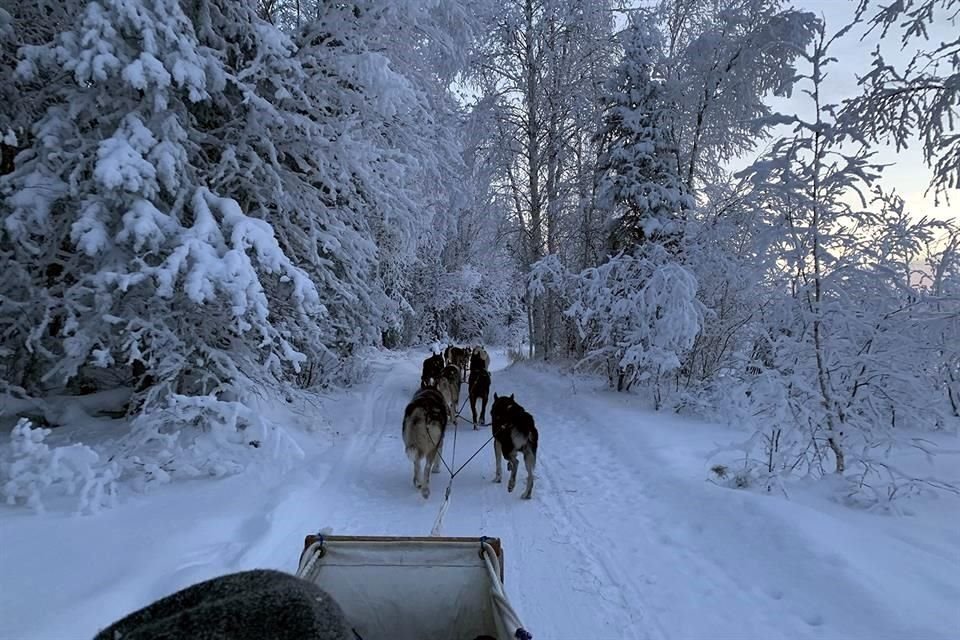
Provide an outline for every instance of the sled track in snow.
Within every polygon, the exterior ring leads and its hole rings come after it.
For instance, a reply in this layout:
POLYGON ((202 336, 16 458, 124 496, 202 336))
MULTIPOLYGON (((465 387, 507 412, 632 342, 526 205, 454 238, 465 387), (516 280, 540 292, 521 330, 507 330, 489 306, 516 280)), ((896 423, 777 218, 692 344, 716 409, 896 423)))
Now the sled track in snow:
MULTIPOLYGON (((357 397, 356 401, 364 407, 363 419, 356 426, 356 430, 350 437, 350 442, 334 464, 327 481, 339 493, 354 492, 364 484, 363 475, 368 472, 370 464, 376 464, 375 454, 378 445, 390 431, 393 422, 389 420, 387 382, 393 377, 388 370, 384 376, 371 385, 369 391, 357 397)), ((329 515, 330 522, 337 522, 345 533, 359 530, 362 520, 358 515, 355 506, 345 505, 346 509, 339 509, 329 515)))
MULTIPOLYGON (((644 594, 636 585, 637 576, 631 576, 617 566, 607 550, 613 548, 606 531, 611 523, 592 521, 574 496, 587 496, 599 487, 619 487, 626 491, 634 482, 622 465, 591 438, 576 437, 603 429, 584 413, 573 409, 578 418, 573 421, 567 413, 575 403, 557 400, 557 395, 528 379, 529 375, 505 372, 499 387, 509 386, 508 393, 516 389, 518 401, 534 415, 540 435, 533 505, 516 497, 523 485, 525 470, 522 464, 517 479, 518 487, 512 494, 506 491, 507 476, 496 488, 495 495, 485 501, 500 505, 485 510, 504 513, 495 526, 510 526, 509 534, 530 562, 524 565, 528 569, 537 564, 554 564, 556 556, 563 557, 562 567, 543 567, 542 571, 557 572, 557 578, 565 581, 569 588, 557 594, 573 611, 584 607, 584 596, 590 597, 591 605, 602 609, 603 615, 593 617, 603 621, 606 629, 590 628, 581 630, 596 637, 615 637, 633 640, 658 640, 669 637, 644 605, 644 594), (518 528, 506 505, 514 501, 521 510, 536 506, 538 528, 518 528)), ((617 509, 629 508, 622 502, 622 495, 608 494, 585 499, 599 499, 617 503, 617 509)), ((536 618, 550 620, 550 609, 546 609, 536 618)), ((550 608, 555 611, 558 603, 553 601, 550 608)), ((536 606, 536 597, 530 603, 536 606)))
MULTIPOLYGON (((615 568, 610 560, 597 550, 608 547, 604 538, 599 532, 569 499, 566 495, 567 489, 557 481, 552 462, 546 463, 538 460, 538 470, 548 482, 548 491, 541 493, 540 505, 549 519, 562 530, 558 533, 570 547, 571 560, 578 565, 578 574, 592 576, 596 592, 609 606, 608 612, 611 620, 626 614, 629 618, 629 626, 620 629, 623 639, 648 640, 666 638, 663 634, 653 635, 639 631, 649 622, 646 615, 638 616, 633 613, 642 599, 630 580, 621 571, 615 568), (568 532, 589 532, 588 536, 575 537, 571 534, 563 534, 564 530, 568 532)), ((573 588, 582 591, 574 582, 573 588)))

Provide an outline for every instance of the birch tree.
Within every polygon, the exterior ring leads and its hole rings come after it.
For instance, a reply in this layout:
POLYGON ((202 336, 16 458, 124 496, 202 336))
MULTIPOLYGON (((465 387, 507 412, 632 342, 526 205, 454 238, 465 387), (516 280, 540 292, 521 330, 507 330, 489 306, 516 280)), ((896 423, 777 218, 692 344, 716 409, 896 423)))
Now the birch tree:
POLYGON ((954 0, 910 0, 885 4, 869 0, 859 0, 853 28, 865 20, 867 27, 862 38, 874 34, 882 38, 898 37, 902 50, 922 40, 923 46, 903 65, 887 60, 878 44, 872 52, 872 67, 858 79, 862 94, 845 102, 843 117, 873 141, 893 144, 898 150, 905 148, 915 137, 921 141, 924 158, 933 171, 930 186, 937 198, 946 196, 950 189, 960 188, 960 135, 956 134, 957 106, 960 95, 960 37, 956 36, 957 4, 954 0), (945 39, 930 41, 930 32, 937 23, 944 26, 945 39))
POLYGON ((772 151, 744 172, 754 189, 747 206, 759 206, 771 242, 764 248, 776 258, 766 267, 770 285, 788 293, 785 297, 773 296, 771 308, 757 314, 764 332, 745 373, 750 381, 744 398, 754 414, 765 414, 768 472, 777 473, 785 469, 830 470, 851 480, 858 491, 872 490, 871 478, 881 477, 890 488, 912 480, 889 465, 876 451, 902 441, 895 428, 902 422, 934 429, 946 418, 946 402, 930 402, 941 383, 929 374, 931 355, 939 362, 936 331, 943 331, 950 314, 943 314, 917 287, 911 265, 934 240, 939 223, 929 220, 911 221, 903 211, 902 201, 875 189, 881 168, 856 130, 837 120, 834 107, 823 101, 821 89, 830 63, 829 47, 843 32, 828 37, 823 26, 806 58, 810 70, 801 76, 814 118, 787 117, 794 134, 777 141, 772 151))
MULTIPOLYGON (((510 197, 514 236, 511 240, 523 271, 547 253, 570 251, 571 229, 579 226, 574 213, 583 210, 583 191, 574 178, 577 158, 582 162, 590 153, 583 150, 584 128, 589 132, 597 123, 593 109, 583 101, 593 93, 591 89, 608 65, 613 51, 611 3, 594 3, 577 0, 519 0, 497 8, 497 14, 490 19, 491 35, 481 43, 476 65, 478 82, 486 95, 497 95, 498 139, 508 153, 504 156, 500 181, 510 197)), ((559 345, 566 343, 560 306, 548 296, 535 303, 528 299, 530 353, 550 358, 559 345)))

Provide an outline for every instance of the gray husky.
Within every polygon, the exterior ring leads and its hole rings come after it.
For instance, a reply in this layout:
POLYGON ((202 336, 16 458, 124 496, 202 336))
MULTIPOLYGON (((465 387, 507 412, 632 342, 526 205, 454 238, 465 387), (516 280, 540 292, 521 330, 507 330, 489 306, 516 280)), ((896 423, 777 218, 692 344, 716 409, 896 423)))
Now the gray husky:
POLYGON ((464 382, 467 370, 469 360, 472 350, 468 347, 457 347, 452 345, 447 347, 444 353, 445 363, 457 366, 461 374, 461 382, 464 382))
POLYGON ((498 396, 495 392, 491 412, 491 418, 494 441, 496 468, 494 482, 502 482, 502 457, 507 459, 510 476, 508 484, 508 492, 512 492, 515 486, 518 467, 517 453, 522 451, 527 474, 526 489, 520 498, 527 499, 531 498, 533 488, 538 442, 538 433, 532 416, 515 401, 513 396, 498 396))
POLYGON ((447 410, 444 396, 433 387, 417 390, 405 409, 402 432, 406 454, 413 464, 413 483, 420 490, 423 497, 428 498, 430 494, 429 484, 431 472, 438 473, 444 435, 447 424, 447 410), (422 458, 425 462, 421 476, 420 462, 422 458))
POLYGON ((436 386, 437 390, 441 393, 447 405, 449 412, 449 421, 455 424, 457 418, 460 393, 461 375, 460 369, 455 365, 450 364, 443 369, 440 375, 436 386))

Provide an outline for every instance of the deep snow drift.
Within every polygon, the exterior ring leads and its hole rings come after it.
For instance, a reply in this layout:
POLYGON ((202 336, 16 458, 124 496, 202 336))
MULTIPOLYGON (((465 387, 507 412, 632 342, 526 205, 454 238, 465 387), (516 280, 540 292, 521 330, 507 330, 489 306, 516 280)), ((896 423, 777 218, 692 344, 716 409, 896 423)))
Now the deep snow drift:
MULTIPOLYGON (((596 381, 570 378, 529 364, 507 367, 502 352, 493 361, 493 390, 511 394, 535 416, 541 434, 534 500, 524 501, 493 483, 493 453, 489 445, 455 480, 443 534, 500 536, 505 548, 507 590, 525 624, 538 640, 732 638, 947 639, 960 627, 960 498, 946 494, 903 502, 906 515, 872 514, 840 506, 826 497, 825 484, 789 487, 789 497, 726 489, 709 482, 707 452, 743 435, 706 424, 636 409, 637 399, 604 391, 596 381)), ((270 567, 294 572, 305 534, 329 526, 338 534, 428 535, 441 503, 447 473, 432 477, 433 496, 425 502, 413 487, 399 432, 403 408, 419 383, 420 352, 382 355, 374 364, 370 382, 325 401, 322 417, 292 413, 284 418, 306 455, 287 474, 271 466, 223 479, 173 483, 148 493, 123 495, 119 506, 90 517, 53 512, 37 516, 22 508, 0 507, 0 638, 84 639, 131 610, 197 581, 245 568, 270 567)), ((447 439, 445 455, 452 466, 466 460, 489 436, 489 428, 476 432, 461 420, 454 454, 452 436, 447 439)), ((942 438, 938 473, 950 482, 959 480, 957 437, 942 438)))

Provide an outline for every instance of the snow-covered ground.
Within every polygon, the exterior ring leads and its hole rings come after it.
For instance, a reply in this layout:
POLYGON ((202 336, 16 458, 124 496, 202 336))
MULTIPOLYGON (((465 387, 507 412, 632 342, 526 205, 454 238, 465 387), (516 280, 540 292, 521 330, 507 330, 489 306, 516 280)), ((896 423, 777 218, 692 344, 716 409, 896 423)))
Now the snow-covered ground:
MULTIPOLYGON (((538 640, 595 640, 629 638, 896 639, 931 640, 957 637, 960 621, 960 499, 949 494, 904 502, 906 516, 859 512, 832 502, 819 487, 790 486, 788 497, 725 489, 707 481, 710 450, 744 435, 694 421, 636 409, 636 399, 604 391, 597 383, 526 365, 508 366, 503 353, 496 353, 492 367, 494 391, 511 394, 535 416, 541 434, 534 500, 524 501, 493 483, 493 453, 489 446, 456 478, 443 534, 500 536, 505 548, 507 590, 526 626, 538 640)), ((145 494, 126 495, 118 507, 84 518, 55 512, 37 516, 22 508, 0 507, 0 639, 84 639, 131 610, 192 583, 232 571, 264 566, 295 571, 304 535, 327 526, 341 534, 428 535, 441 503, 446 474, 433 476, 433 496, 425 502, 413 487, 400 436, 402 409, 418 385, 421 353, 385 354, 374 363, 370 381, 328 401, 313 430, 304 429, 304 415, 287 417, 306 455, 291 472, 259 468, 225 479, 178 482, 145 494)), ((461 463, 490 437, 488 429, 475 432, 462 421, 454 454, 449 437, 445 455, 461 463)), ((937 471, 948 480, 960 481, 960 447, 955 436, 938 440, 945 451, 937 471)))

